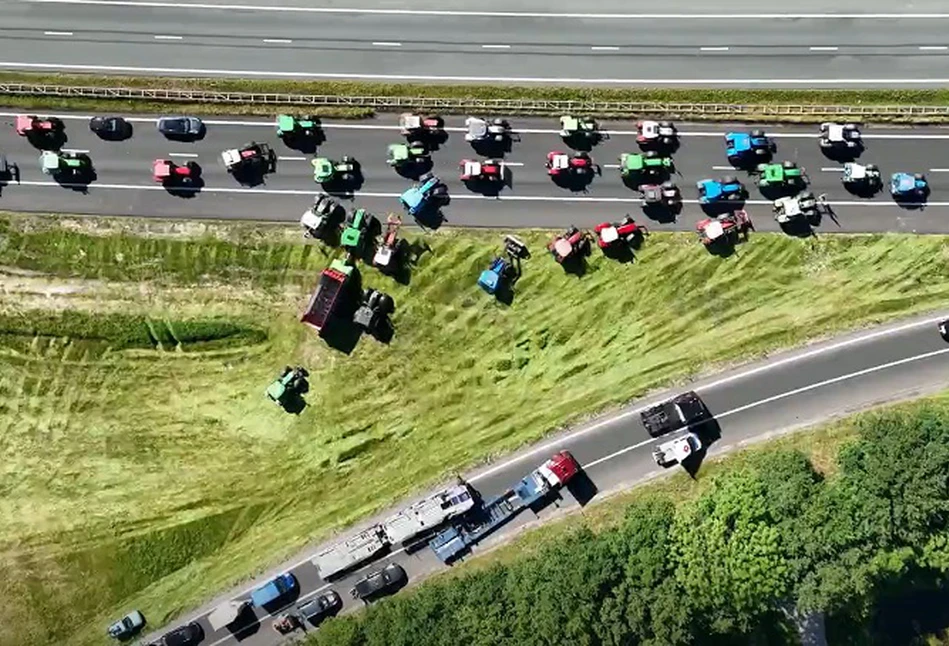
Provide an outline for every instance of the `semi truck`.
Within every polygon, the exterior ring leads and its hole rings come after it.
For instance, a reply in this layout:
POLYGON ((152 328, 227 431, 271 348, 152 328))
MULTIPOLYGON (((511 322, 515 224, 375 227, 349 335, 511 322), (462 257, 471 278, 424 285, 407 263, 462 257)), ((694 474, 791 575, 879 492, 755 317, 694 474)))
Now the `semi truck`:
POLYGON ((466 517, 458 520, 434 536, 429 545, 440 560, 447 564, 452 562, 467 552, 474 545, 509 521, 522 511, 534 506, 565 485, 579 470, 579 465, 569 452, 561 450, 518 482, 515 486, 496 497, 485 502, 482 507, 466 517))
POLYGON ((321 577, 326 581, 368 560, 389 546, 382 525, 376 524, 363 531, 320 552, 311 560, 318 569, 321 577))
POLYGON ((328 268, 323 270, 316 288, 300 320, 312 327, 322 336, 341 299, 344 295, 354 267, 345 264, 342 260, 334 260, 328 268))
POLYGON ((382 529, 389 543, 393 545, 416 539, 421 535, 426 535, 449 519, 462 515, 472 509, 475 504, 475 497, 467 483, 461 483, 422 500, 391 516, 382 522, 382 529))

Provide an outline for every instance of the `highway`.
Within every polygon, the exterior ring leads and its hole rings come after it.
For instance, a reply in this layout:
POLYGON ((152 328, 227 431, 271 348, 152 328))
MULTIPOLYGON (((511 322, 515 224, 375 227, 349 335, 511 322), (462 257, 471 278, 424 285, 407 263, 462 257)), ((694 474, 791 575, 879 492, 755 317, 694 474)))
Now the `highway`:
MULTIPOLYGON (((85 192, 61 185, 40 171, 38 151, 10 125, 0 126, 0 150, 21 167, 21 181, 0 185, 0 208, 23 211, 177 218, 219 218, 296 222, 320 188, 313 182, 309 156, 278 141, 272 121, 236 119, 208 120, 208 133, 201 142, 183 143, 168 141, 157 132, 152 118, 134 117, 135 136, 123 142, 103 142, 87 129, 88 116, 66 116, 67 149, 89 151, 97 176, 85 192), (220 164, 220 151, 254 140, 270 143, 280 156, 276 173, 256 187, 241 186, 220 164), (205 185, 198 194, 173 195, 151 179, 151 163, 167 156, 181 163, 192 160, 202 166, 205 185)), ((642 212, 638 194, 622 184, 617 167, 620 152, 637 150, 632 122, 602 124, 612 136, 592 152, 604 171, 584 193, 557 187, 547 175, 543 163, 550 150, 568 150, 559 137, 557 119, 516 119, 511 122, 522 137, 506 158, 513 179, 497 198, 473 193, 457 179, 460 159, 477 156, 462 135, 463 117, 449 117, 449 140, 433 155, 436 172, 448 183, 453 200, 445 212, 448 225, 504 228, 586 226, 642 212)), ((867 148, 860 161, 877 163, 885 175, 896 171, 927 172, 933 192, 925 209, 906 209, 894 204, 887 191, 869 200, 850 196, 840 184, 840 164, 824 158, 817 144, 815 127, 766 127, 778 144, 777 160, 795 160, 807 170, 815 194, 826 193, 837 217, 837 223, 825 218, 819 232, 886 232, 949 233, 949 131, 942 129, 865 129, 867 148)), ((365 180, 352 203, 378 213, 400 209, 397 196, 412 184, 385 164, 386 145, 401 140, 393 114, 369 123, 325 123, 326 140, 318 152, 333 159, 349 153, 360 162, 365 180)), ((729 174, 722 137, 728 129, 748 130, 751 126, 679 124, 683 144, 674 157, 680 176, 675 177, 687 202, 683 213, 674 223, 651 222, 653 229, 690 230, 703 215, 697 203, 696 180, 729 174)), ((777 230, 769 204, 746 177, 739 173, 751 190, 747 206, 758 230, 777 230)), ((14 112, 3 112, 0 119, 12 124, 14 112)))
POLYGON ((664 4, 603 2, 587 12, 572 2, 519 2, 515 10, 499 0, 470 5, 459 2, 361 3, 315 7, 301 0, 285 0, 276 4, 254 2, 131 0, 0 0, 0 69, 59 70, 116 73, 315 79, 599 84, 610 85, 809 87, 944 85, 949 75, 949 15, 938 1, 877 5, 851 0, 835 3, 832 12, 815 0, 795 3, 794 10, 763 12, 758 4, 741 0, 725 0, 702 12, 698 3, 681 0, 664 4))
MULTIPOLYGON (((713 414, 721 430, 721 439, 709 448, 711 457, 743 444, 859 411, 886 402, 904 400, 937 392, 949 385, 949 346, 941 338, 935 326, 940 316, 925 316, 842 337, 772 356, 761 362, 700 379, 675 391, 695 389, 713 414)), ((577 458, 596 491, 590 501, 601 500, 609 494, 662 474, 650 456, 654 444, 640 424, 638 410, 675 393, 671 391, 657 395, 535 446, 465 478, 486 497, 498 495, 559 449, 568 449, 577 458)), ((333 584, 323 582, 308 558, 318 550, 315 544, 300 554, 300 558, 258 579, 258 584, 280 571, 291 570, 300 582, 302 591, 296 603, 314 596, 319 591, 332 587, 345 599, 344 613, 360 608, 362 603, 350 600, 348 592, 356 578, 395 559, 406 569, 412 583, 443 568, 427 547, 409 556, 400 551, 374 562, 333 584)), ((488 549, 514 533, 577 508, 577 499, 568 491, 561 499, 534 515, 527 511, 482 544, 476 553, 488 549)), ((217 603, 232 598, 247 598, 251 585, 245 589, 232 591, 199 611, 196 616, 208 632, 203 644, 216 645, 237 643, 236 637, 225 631, 211 633, 204 617, 217 603)), ((266 618, 259 627, 238 635, 241 645, 264 646, 280 642, 266 618)))

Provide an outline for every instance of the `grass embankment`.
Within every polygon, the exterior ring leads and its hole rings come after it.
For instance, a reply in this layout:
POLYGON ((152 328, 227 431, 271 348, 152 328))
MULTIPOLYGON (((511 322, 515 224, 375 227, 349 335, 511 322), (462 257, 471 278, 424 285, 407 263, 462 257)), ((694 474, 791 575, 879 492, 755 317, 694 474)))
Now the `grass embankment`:
POLYGON ((77 312, 171 322, 222 321, 267 335, 211 352, 132 349, 79 359, 71 355, 0 351, 0 515, 0 570, 0 644, 97 643, 109 617, 139 606, 157 626, 311 541, 453 471, 540 437, 554 428, 715 364, 732 362, 827 333, 943 305, 949 293, 945 270, 949 239, 935 236, 835 236, 803 241, 759 233, 730 260, 708 256, 691 234, 654 234, 631 266, 593 256, 585 277, 567 275, 541 251, 548 233, 524 233, 537 256, 528 261, 512 307, 499 306, 474 286, 477 275, 501 244, 497 232, 441 232, 426 237, 433 250, 422 255, 407 287, 366 269, 364 282, 395 296, 395 338, 388 347, 363 337, 350 357, 331 350, 296 319, 331 251, 303 242, 297 227, 168 223, 156 221, 7 217, 0 229, 0 266, 10 268, 1 276, 0 313, 77 312), (265 387, 286 364, 303 364, 312 372, 308 408, 298 417, 284 414, 263 396, 265 387))
POLYGON ((330 621, 308 641, 316 646, 481 644, 526 646, 556 643, 587 644, 800 644, 786 609, 825 613, 829 644, 944 643, 949 616, 944 603, 949 596, 946 474, 949 467, 949 392, 936 397, 849 418, 833 425, 774 440, 705 464, 699 481, 682 474, 637 489, 525 535, 488 556, 474 559, 360 614, 330 621))
MULTIPOLYGON (((949 102, 949 89, 895 90, 878 89, 856 90, 684 89, 485 85, 417 84, 394 84, 336 81, 306 81, 250 79, 105 76, 78 74, 44 74, 0 72, 0 83, 19 83, 107 87, 122 87, 235 92, 325 95, 356 97, 376 96, 414 98, 559 100, 617 102, 712 103, 742 105, 768 105, 943 106, 949 102)), ((371 108, 285 106, 261 104, 176 103, 157 100, 133 101, 37 96, 0 95, 0 105, 36 110, 78 110, 102 113, 117 112, 159 113, 171 111, 207 114, 271 116, 282 111, 310 112, 329 118, 359 119, 374 116, 371 108)), ((801 115, 782 116, 753 114, 741 118, 758 121, 824 121, 828 115, 807 116, 801 115)), ((706 116, 713 120, 735 120, 736 114, 725 113, 706 116)), ((646 116, 618 113, 608 116, 621 117, 646 116)), ((867 120, 879 121, 887 119, 866 115, 867 120)))

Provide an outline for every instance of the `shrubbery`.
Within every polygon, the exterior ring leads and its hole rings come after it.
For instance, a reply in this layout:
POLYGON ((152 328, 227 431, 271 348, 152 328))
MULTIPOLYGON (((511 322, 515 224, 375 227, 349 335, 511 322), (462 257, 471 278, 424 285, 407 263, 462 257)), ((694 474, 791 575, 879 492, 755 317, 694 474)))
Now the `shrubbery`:
MULTIPOLYGON (((839 471, 826 481, 800 452, 766 451, 752 460, 749 467, 723 474, 701 498, 678 506, 657 496, 631 505, 621 525, 596 535, 582 528, 528 558, 456 578, 432 582, 370 608, 364 615, 329 620, 311 639, 320 646, 590 645, 795 643, 787 611, 827 611, 831 643, 873 642, 873 637, 852 628, 880 623, 878 605, 913 588, 941 589, 949 561, 949 419, 935 409, 924 408, 915 415, 891 412, 861 419, 859 441, 844 448, 838 456, 839 471)), ((892 630, 884 640, 893 643, 892 630)))

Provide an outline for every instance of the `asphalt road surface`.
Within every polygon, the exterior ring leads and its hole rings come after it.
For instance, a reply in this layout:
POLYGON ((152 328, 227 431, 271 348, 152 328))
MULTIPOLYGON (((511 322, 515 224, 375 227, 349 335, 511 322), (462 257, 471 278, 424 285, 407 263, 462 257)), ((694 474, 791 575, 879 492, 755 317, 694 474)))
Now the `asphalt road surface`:
MULTIPOLYGON (((17 136, 12 125, 0 126, 0 150, 21 167, 20 181, 0 185, 0 208, 26 211, 178 218, 218 218, 296 222, 321 188, 312 181, 311 154, 291 149, 277 139, 273 122, 233 119, 209 120, 205 139, 191 143, 172 142, 159 135, 151 118, 133 118, 134 136, 123 142, 103 142, 88 130, 86 117, 66 117, 66 149, 88 151, 98 177, 87 187, 64 187, 40 171, 39 152, 24 138, 17 136), (276 172, 258 186, 243 186, 226 173, 220 161, 220 151, 251 141, 269 142, 280 155, 276 172), (199 193, 172 194, 151 179, 151 163, 166 156, 180 163, 194 161, 203 168, 204 187, 199 193)), ((617 166, 620 152, 638 150, 632 122, 602 124, 612 136, 593 150, 593 158, 603 166, 603 175, 595 178, 585 193, 555 186, 543 165, 550 150, 569 150, 559 138, 557 119, 522 119, 511 122, 522 135, 507 157, 512 184, 493 197, 473 192, 458 180, 458 161, 478 157, 462 136, 463 117, 448 118, 449 140, 433 155, 436 173, 447 181, 453 200, 444 213, 449 225, 503 228, 589 226, 630 213, 644 221, 638 193, 623 185, 617 166)), ((867 148, 860 161, 878 163, 885 176, 897 171, 926 172, 933 190, 926 208, 909 209, 896 205, 885 190, 873 199, 861 199, 848 194, 840 183, 840 164, 827 159, 817 146, 816 127, 779 127, 765 128, 778 144, 777 160, 794 160, 807 170, 814 194, 826 193, 837 219, 825 218, 819 232, 949 232, 949 131, 937 129, 865 129, 867 148)), ((367 123, 326 123, 326 140, 318 152, 335 160, 348 153, 360 162, 365 180, 352 202, 378 214, 401 210, 397 195, 413 184, 385 164, 386 145, 401 140, 393 115, 367 123)), ((728 129, 749 130, 749 126, 700 125, 680 124, 682 144, 674 159, 680 175, 675 177, 688 203, 676 222, 651 222, 653 229, 692 229, 703 214, 697 202, 696 180, 729 174, 722 136, 728 129)), ((769 205, 747 176, 739 173, 751 191, 747 207, 758 230, 778 230, 769 205)), ((14 113, 6 112, 0 118, 12 124, 14 113)))
POLYGON ((608 85, 841 87, 945 84, 949 74, 949 13, 943 3, 932 1, 893 5, 851 1, 835 3, 832 10, 814 0, 796 3, 791 11, 762 11, 760 3, 726 0, 705 8, 697 2, 635 3, 604 2, 589 10, 569 2, 506 3, 494 0, 473 6, 459 2, 349 2, 344 6, 315 7, 302 0, 286 0, 273 4, 243 0, 235 2, 184 0, 1 0, 0 69, 70 70, 91 72, 287 78, 336 78, 435 81, 585 83, 608 85))
MULTIPOLYGON (((763 362, 700 380, 680 390, 695 389, 713 414, 722 437, 710 446, 709 456, 778 433, 816 424, 885 402, 908 399, 936 392, 949 385, 949 346, 941 338, 935 326, 940 317, 932 316, 906 321, 776 355, 763 362)), ((662 474, 650 456, 654 443, 640 424, 637 410, 674 393, 667 392, 557 437, 465 478, 486 497, 501 493, 558 450, 567 449, 580 461, 589 484, 563 492, 563 496, 536 514, 526 511, 485 541, 475 553, 488 549, 515 532, 565 513, 583 503, 598 500, 613 492, 662 474)), ((363 606, 348 595, 355 579, 394 560, 406 569, 411 582, 444 568, 427 547, 410 555, 399 551, 365 566, 331 585, 323 582, 308 557, 317 551, 314 544, 296 561, 259 579, 257 585, 281 571, 291 570, 301 584, 301 593, 290 605, 296 605, 331 587, 345 599, 344 613, 363 606)), ((218 602, 248 597, 251 585, 215 600, 195 616, 208 633, 202 644, 215 645, 238 643, 254 646, 274 644, 281 640, 270 627, 271 619, 258 610, 261 622, 235 636, 224 630, 212 633, 204 617, 218 602)))

